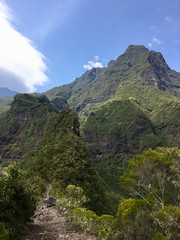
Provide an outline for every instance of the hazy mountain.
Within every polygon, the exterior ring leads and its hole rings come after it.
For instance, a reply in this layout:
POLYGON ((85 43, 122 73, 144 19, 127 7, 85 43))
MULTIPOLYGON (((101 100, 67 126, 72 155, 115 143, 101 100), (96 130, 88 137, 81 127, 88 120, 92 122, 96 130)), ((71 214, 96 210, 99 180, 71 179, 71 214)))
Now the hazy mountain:
POLYGON ((7 88, 3 87, 4 88, 0 87, 0 97, 12 97, 16 95, 18 93, 15 91, 13 91, 7 88))

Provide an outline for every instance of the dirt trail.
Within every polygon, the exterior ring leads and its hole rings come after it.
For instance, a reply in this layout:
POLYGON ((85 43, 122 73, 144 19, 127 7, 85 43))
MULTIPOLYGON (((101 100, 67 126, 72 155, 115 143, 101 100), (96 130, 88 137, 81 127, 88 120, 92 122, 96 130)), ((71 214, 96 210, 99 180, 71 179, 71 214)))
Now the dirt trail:
POLYGON ((83 232, 74 229, 72 225, 68 220, 66 216, 58 211, 55 206, 49 206, 42 201, 37 207, 35 214, 33 218, 33 222, 29 224, 29 230, 26 236, 23 237, 22 240, 95 240, 96 238, 92 236, 89 236, 83 232))

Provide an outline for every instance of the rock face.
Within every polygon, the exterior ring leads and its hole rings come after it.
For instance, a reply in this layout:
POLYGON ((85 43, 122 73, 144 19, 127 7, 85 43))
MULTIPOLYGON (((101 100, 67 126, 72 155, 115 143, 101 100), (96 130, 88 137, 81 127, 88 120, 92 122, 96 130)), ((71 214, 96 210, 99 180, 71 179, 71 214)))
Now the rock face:
POLYGON ((67 101, 65 97, 63 97, 59 96, 61 97, 56 97, 51 100, 51 103, 59 110, 61 110, 68 109, 68 105, 67 101))

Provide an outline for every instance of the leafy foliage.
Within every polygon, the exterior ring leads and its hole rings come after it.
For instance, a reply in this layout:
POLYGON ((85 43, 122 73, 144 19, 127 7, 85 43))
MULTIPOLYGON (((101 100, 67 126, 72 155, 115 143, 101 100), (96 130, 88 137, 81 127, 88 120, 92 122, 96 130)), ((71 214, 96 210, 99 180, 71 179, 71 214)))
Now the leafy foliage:
POLYGON ((123 152, 130 153, 134 153, 150 146, 153 147, 157 146, 159 142, 158 137, 156 137, 154 128, 150 121, 148 117, 139 107, 135 102, 128 100, 124 100, 120 101, 115 101, 106 103, 90 114, 87 120, 83 129, 86 141, 90 144, 92 151, 97 152, 107 153, 111 152, 116 153, 123 152))
POLYGON ((180 153, 179 149, 174 148, 159 148, 155 151, 149 150, 142 155, 137 156, 129 162, 129 171, 125 174, 121 176, 120 181, 123 186, 128 190, 131 197, 120 201, 119 209, 118 209, 115 227, 115 235, 119 237, 113 239, 130 239, 134 240, 139 239, 162 239, 173 240, 178 239, 178 228, 180 217, 180 210, 178 206, 179 202, 179 181, 180 177, 179 160, 180 162, 179 153, 180 153))
POLYGON ((57 201, 58 207, 67 214, 70 220, 73 224, 75 226, 82 229, 91 234, 98 236, 98 239, 104 239, 107 237, 108 233, 112 231, 114 221, 114 217, 110 215, 103 215, 99 216, 94 212, 85 208, 84 207, 84 203, 87 199, 84 193, 82 188, 74 186, 75 185, 68 185, 64 194, 61 194, 58 200, 57 201))
POLYGON ((4 223, 1 223, 0 221, 0 239, 5 240, 9 240, 9 234, 6 228, 5 227, 4 223))
MULTIPOLYGON (((24 229, 26 225, 27 221, 29 221, 31 216, 34 212, 37 199, 36 196, 38 195, 34 192, 34 188, 38 188, 38 186, 32 183, 30 185, 24 174, 19 168, 17 164, 14 164, 9 166, 7 170, 3 174, 0 178, 0 222, 4 223, 10 234, 10 239, 16 239, 18 236, 24 229)), ((3 238, 8 240, 8 232, 1 223, 2 234, 7 238, 3 238)))

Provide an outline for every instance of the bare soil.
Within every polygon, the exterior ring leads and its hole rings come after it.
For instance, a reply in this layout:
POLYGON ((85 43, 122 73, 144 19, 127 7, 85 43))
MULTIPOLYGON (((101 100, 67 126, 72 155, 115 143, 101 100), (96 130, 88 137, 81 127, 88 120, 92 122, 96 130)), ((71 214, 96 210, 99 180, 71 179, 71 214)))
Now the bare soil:
POLYGON ((22 240, 96 240, 95 236, 90 236, 83 232, 74 228, 67 218, 63 213, 59 212, 56 206, 49 206, 43 203, 43 200, 37 207, 37 208, 31 223, 29 225, 29 229, 25 236, 23 236, 22 240))

